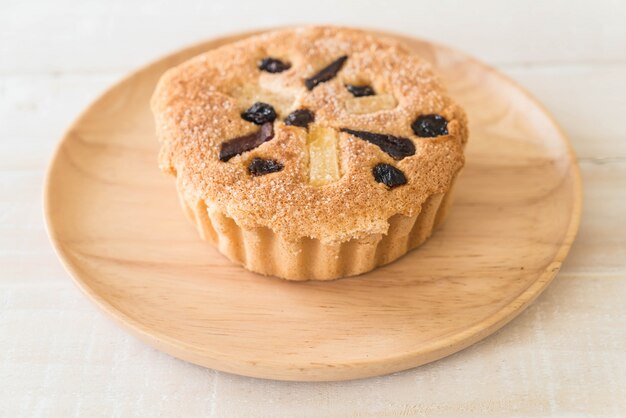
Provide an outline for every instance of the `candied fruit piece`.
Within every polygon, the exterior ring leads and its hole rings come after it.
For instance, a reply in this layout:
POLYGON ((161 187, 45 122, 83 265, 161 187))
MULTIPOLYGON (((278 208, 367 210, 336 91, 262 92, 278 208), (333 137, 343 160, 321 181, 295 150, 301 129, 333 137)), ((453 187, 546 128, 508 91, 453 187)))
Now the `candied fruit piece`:
POLYGON ((294 99, 293 93, 286 91, 281 91, 271 88, 267 88, 254 84, 244 84, 233 87, 227 94, 237 100, 241 105, 250 106, 256 102, 271 103, 273 107, 278 114, 286 114, 292 106, 294 99))
POLYGON ((261 102, 256 102, 249 108, 245 112, 241 113, 241 116, 244 120, 260 125, 270 122, 273 122, 276 118, 276 113, 273 107, 267 103, 261 102))
POLYGON ((378 146, 382 150, 396 160, 400 160, 404 158, 415 154, 415 146, 411 140, 407 138, 394 136, 385 134, 373 133, 372 132, 355 130, 347 128, 342 128, 341 131, 349 134, 378 146))
POLYGON ((377 182, 385 184, 390 189, 407 183, 407 180, 403 172, 397 168, 391 165, 383 163, 380 163, 375 166, 372 171, 374 178, 377 182))
POLYGON ((327 66, 311 77, 305 80, 305 85, 308 90, 312 90, 319 84, 330 80, 334 78, 343 66, 348 57, 345 55, 340 57, 327 66))
POLYGON ((367 85, 360 86, 358 85, 346 84, 345 86, 348 91, 355 97, 359 97, 372 96, 376 94, 374 90, 371 86, 367 85))
POLYGON ((255 157, 248 166, 248 170, 251 175, 256 176, 260 176, 280 171, 284 168, 283 164, 274 160, 266 159, 255 157))
POLYGON ((412 123, 411 128, 418 137, 435 137, 448 134, 447 126, 448 122, 444 117, 436 114, 429 114, 427 115, 421 115, 412 123))
POLYGON ((272 139, 274 135, 272 123, 264 123, 259 130, 250 134, 228 140, 222 143, 220 148, 219 159, 224 162, 228 161, 235 156, 251 150, 272 139))
POLYGON ((393 95, 389 94, 363 97, 357 97, 346 100, 345 104, 347 112, 353 114, 363 114, 392 109, 397 106, 397 102, 393 95))
POLYGON ((291 66, 291 64, 272 57, 266 57, 261 60, 258 65, 259 70, 265 71, 271 73, 279 73, 288 70, 291 66))
POLYGON ((310 183, 316 186, 322 185, 339 180, 339 167, 337 151, 338 137, 338 132, 334 129, 316 125, 311 125, 307 139, 307 144, 309 152, 309 179, 310 183))
POLYGON ((307 128, 310 123, 314 121, 314 113, 307 109, 297 109, 289 114, 285 119, 284 122, 287 125, 297 126, 300 127, 307 128))

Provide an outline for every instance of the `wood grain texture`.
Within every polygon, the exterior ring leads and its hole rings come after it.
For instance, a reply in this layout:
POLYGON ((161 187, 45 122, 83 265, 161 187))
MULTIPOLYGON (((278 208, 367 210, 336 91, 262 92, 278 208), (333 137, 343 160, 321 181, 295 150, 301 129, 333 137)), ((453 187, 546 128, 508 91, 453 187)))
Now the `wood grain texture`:
POLYGON ((293 283, 257 276, 229 263, 208 245, 199 241, 180 213, 171 184, 159 174, 154 160, 157 148, 147 101, 160 74, 171 65, 210 47, 231 40, 226 38, 194 47, 160 61, 122 81, 91 106, 68 131, 50 169, 46 193, 46 210, 51 236, 66 265, 84 291, 104 309, 150 343, 174 355, 205 366, 253 376, 293 380, 339 380, 383 374, 423 364, 459 350, 493 332, 519 313, 544 289, 557 272, 574 238, 580 215, 580 182, 577 166, 568 142, 543 109, 515 84, 490 69, 457 52, 406 38, 412 47, 438 67, 455 98, 468 110, 472 135, 467 152, 467 166, 459 181, 457 202, 445 227, 420 250, 365 276, 328 283, 293 283))
POLYGON ((0 415, 14 417, 142 417, 151 416, 218 417, 445 417, 626 417, 626 306, 623 301, 626 290, 626 129, 622 116, 626 113, 626 64, 613 52, 626 50, 626 37, 618 35, 625 17, 624 2, 550 1, 524 4, 529 10, 512 12, 510 1, 438 2, 387 1, 382 8, 380 2, 324 2, 310 15, 282 0, 268 0, 258 3, 181 1, 98 2, 11 0, 0 5, 0 278, 0 415), (392 375, 352 381, 327 383, 300 383, 253 379, 198 367, 155 350, 112 322, 82 295, 61 266, 46 235, 41 208, 43 177, 52 152, 63 132, 81 110, 109 86, 136 67, 178 47, 242 28, 303 22, 310 17, 312 21, 374 26, 440 41, 474 54, 522 84, 545 104, 569 136, 579 158, 585 193, 580 231, 564 265, 552 284, 532 305, 499 332, 443 360, 392 375))

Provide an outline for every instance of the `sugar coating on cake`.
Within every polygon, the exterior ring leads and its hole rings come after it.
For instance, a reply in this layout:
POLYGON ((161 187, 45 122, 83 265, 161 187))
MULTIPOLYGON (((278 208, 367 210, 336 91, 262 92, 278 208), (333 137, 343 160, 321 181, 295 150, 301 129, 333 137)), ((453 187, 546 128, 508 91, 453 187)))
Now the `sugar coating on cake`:
POLYGON ((179 189, 190 201, 198 200, 230 217, 241 228, 266 227, 288 241, 308 237, 325 243, 340 242, 387 232, 390 217, 399 214, 413 217, 430 196, 446 192, 463 163, 463 150, 467 137, 467 122, 463 110, 450 99, 428 63, 396 42, 352 29, 328 27, 306 27, 269 32, 206 52, 166 72, 159 82, 151 103, 155 117, 158 137, 162 144, 159 160, 161 170, 176 176, 179 189), (225 142, 248 136, 242 142, 250 149, 224 159, 225 142), (315 76, 343 57, 343 61, 334 75, 316 84, 315 76), (303 114, 288 115, 307 109, 315 119, 304 126, 289 123, 303 114), (246 120, 243 115, 257 103, 269 104, 275 113, 272 122, 272 113, 258 105, 246 120), (410 141, 409 151, 399 154, 384 147, 407 147, 400 139, 410 141), (388 171, 395 181, 394 185, 381 180, 388 171), (354 132, 379 134, 372 139, 354 132), (429 137, 431 128, 441 130, 429 137))

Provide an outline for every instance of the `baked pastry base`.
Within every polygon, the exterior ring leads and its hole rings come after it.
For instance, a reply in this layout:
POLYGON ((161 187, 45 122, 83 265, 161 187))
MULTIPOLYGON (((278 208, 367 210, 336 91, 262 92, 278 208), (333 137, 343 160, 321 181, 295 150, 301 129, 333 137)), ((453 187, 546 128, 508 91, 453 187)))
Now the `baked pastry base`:
POLYGON ((431 195, 423 204, 420 212, 414 216, 394 215, 389 220, 389 228, 387 234, 373 234, 360 238, 347 241, 327 244, 318 239, 302 238, 296 241, 289 241, 265 227, 249 228, 240 227, 234 220, 221 211, 209 206, 203 200, 192 200, 180 192, 183 188, 178 186, 180 203, 188 219, 197 229, 201 237, 215 246, 232 261, 260 274, 274 276, 290 280, 329 280, 362 274, 393 261, 425 242, 439 225, 444 221, 451 203, 454 190, 454 180, 446 193, 431 195))

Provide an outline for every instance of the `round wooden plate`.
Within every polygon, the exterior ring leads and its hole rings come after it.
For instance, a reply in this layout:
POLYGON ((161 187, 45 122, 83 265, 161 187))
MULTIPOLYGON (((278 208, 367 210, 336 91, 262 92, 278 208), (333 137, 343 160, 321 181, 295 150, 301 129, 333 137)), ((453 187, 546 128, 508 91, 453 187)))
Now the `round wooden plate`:
POLYGON ((362 276, 329 282, 290 282, 254 274, 234 265, 196 235, 179 208, 172 179, 159 173, 156 160, 158 148, 148 100, 163 71, 201 52, 243 37, 250 33, 208 41, 155 62, 118 83, 91 105, 67 131, 50 166, 44 201, 49 233, 62 261, 82 290, 103 310, 148 343, 181 359, 219 370, 256 377, 303 381, 352 379, 389 373, 421 365, 454 353, 494 332, 521 312, 548 285, 557 272, 575 237, 581 212, 581 183, 576 160, 566 137, 543 108, 515 83, 462 53, 419 40, 394 35, 434 64, 446 82, 452 95, 468 112, 471 131, 465 168, 458 182, 456 199, 447 222, 424 246, 391 264, 362 276))

